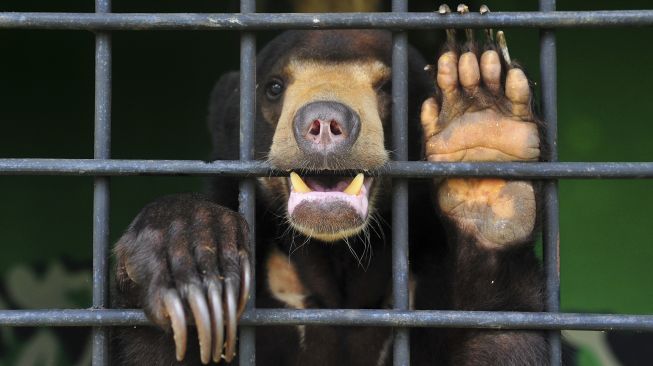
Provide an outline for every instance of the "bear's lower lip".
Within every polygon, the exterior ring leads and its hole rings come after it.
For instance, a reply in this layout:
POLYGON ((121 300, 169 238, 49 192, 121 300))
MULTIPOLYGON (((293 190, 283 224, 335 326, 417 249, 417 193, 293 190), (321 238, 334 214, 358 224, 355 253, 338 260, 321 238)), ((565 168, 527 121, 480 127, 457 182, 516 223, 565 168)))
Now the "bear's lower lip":
POLYGON ((369 190, 373 179, 369 177, 365 178, 361 172, 355 177, 338 177, 334 176, 316 177, 310 177, 302 179, 299 175, 293 172, 290 181, 290 193, 288 203, 288 212, 291 216, 297 206, 303 203, 326 207, 333 203, 344 204, 348 205, 357 212, 362 219, 366 219, 368 212, 368 204, 369 190))
POLYGON ((324 207, 325 211, 330 205, 336 203, 349 205, 364 220, 368 214, 368 193, 367 189, 364 185, 360 193, 355 196, 337 191, 316 191, 305 193, 300 193, 293 191, 290 192, 288 203, 288 214, 292 216, 297 206, 303 203, 318 206, 324 207))
POLYGON ((312 177, 301 180, 296 174, 290 181, 290 191, 287 208, 288 216, 294 227, 306 235, 325 240, 334 240, 355 234, 366 224, 369 213, 369 194, 373 178, 361 176, 359 177, 312 177))

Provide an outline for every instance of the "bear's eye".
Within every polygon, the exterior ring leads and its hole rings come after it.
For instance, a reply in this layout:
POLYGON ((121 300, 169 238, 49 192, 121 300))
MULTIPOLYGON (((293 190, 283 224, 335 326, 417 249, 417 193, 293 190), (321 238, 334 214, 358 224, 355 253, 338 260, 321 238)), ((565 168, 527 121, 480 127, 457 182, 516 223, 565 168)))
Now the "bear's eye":
POLYGON ((284 86, 281 80, 276 79, 271 80, 266 86, 266 93, 267 97, 271 100, 275 100, 279 98, 279 96, 283 93, 284 89, 284 86))

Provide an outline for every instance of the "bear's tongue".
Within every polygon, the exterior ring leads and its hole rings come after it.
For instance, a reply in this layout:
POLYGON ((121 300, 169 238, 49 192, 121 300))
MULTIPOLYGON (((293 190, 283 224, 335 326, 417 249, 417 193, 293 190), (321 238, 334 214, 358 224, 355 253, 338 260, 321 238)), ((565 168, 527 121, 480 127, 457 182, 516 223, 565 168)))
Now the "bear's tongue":
MULTIPOLYGON (((322 192, 342 192, 346 190, 352 183, 352 178, 334 177, 324 177, 320 178, 312 177, 308 177, 303 180, 309 188, 313 191, 322 192)), ((350 190, 357 190, 355 183, 350 190)))
POLYGON ((299 204, 304 202, 317 204, 327 208, 329 203, 338 201, 347 203, 363 218, 367 217, 368 209, 368 201, 369 187, 371 183, 371 178, 365 178, 363 174, 359 173, 356 177, 308 177, 303 179, 293 171, 290 175, 291 190, 288 205, 288 212, 291 216, 295 207, 299 204))

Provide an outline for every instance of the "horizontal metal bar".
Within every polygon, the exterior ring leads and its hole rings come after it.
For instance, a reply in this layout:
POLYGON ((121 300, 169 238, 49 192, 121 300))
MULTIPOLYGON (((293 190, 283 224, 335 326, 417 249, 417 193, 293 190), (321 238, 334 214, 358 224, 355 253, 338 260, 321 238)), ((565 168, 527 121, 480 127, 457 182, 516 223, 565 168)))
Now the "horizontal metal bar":
MULTIPOLYGON (((653 315, 631 315, 525 312, 455 311, 425 311, 321 309, 301 310, 277 309, 257 309, 244 312, 240 325, 250 326, 313 325, 415 327, 461 328, 508 329, 540 329, 544 330, 561 329, 586 330, 616 330, 653 331, 653 315)), ((141 310, 103 310, 67 309, 65 310, 0 310, 0 326, 118 326, 151 325, 141 310)))
MULTIPOLYGON (((122 176, 145 175, 210 175, 240 177, 271 176, 285 176, 289 173, 272 169, 269 164, 262 161, 219 161, 211 162, 183 160, 125 160, 63 159, 0 159, 0 175, 56 175, 79 176, 122 176)), ((368 174, 373 175, 384 175, 405 178, 423 178, 447 176, 476 177, 485 176, 528 179, 563 178, 596 179, 601 178, 653 178, 653 162, 557 162, 523 163, 508 162, 502 163, 436 163, 420 161, 398 162, 394 161, 368 174)))
POLYGON ((453 14, 443 16, 435 12, 393 13, 326 13, 320 14, 302 13, 255 13, 249 14, 201 13, 125 13, 119 14, 6 12, 0 13, 0 28, 29 29, 102 30, 247 30, 292 29, 359 28, 408 29, 428 29, 458 27, 493 27, 574 28, 603 27, 644 26, 653 26, 653 10, 620 10, 616 11, 570 11, 548 12, 495 12, 483 15, 472 13, 463 15, 453 14))
POLYGON ((90 326, 113 326, 136 325, 150 325, 149 320, 145 316, 142 310, 95 309, 57 309, 53 310, 0 310, 0 327, 5 326, 90 326))

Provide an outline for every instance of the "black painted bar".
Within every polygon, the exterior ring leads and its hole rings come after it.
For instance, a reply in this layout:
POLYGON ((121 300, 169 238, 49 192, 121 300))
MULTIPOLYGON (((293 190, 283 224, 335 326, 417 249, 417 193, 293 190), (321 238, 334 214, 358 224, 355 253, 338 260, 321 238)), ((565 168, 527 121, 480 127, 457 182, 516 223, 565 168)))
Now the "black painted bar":
MULTIPOLYGON (((82 159, 0 159, 0 175, 84 176, 133 176, 156 175, 252 177, 277 176, 288 176, 287 172, 272 169, 269 165, 262 161, 217 161, 209 163, 201 161, 179 160, 128 160, 108 159, 104 160, 82 159)), ((496 163, 437 163, 420 161, 394 162, 378 170, 367 172, 372 176, 382 175, 405 178, 427 178, 445 176, 476 177, 495 177, 537 179, 653 179, 653 162, 588 162, 496 163)), ((319 174, 342 174, 344 173, 322 172, 319 174)))
POLYGON ((299 13, 261 13, 255 14, 193 13, 128 13, 116 14, 68 13, 0 12, 0 29, 43 29, 90 30, 267 30, 294 29, 370 28, 399 30, 426 29, 440 29, 460 27, 475 28, 491 27, 565 28, 632 27, 653 25, 653 10, 620 10, 618 11, 571 11, 549 12, 499 12, 482 15, 475 13, 467 14, 463 17, 456 13, 446 16, 435 16, 432 12, 412 13, 325 13, 321 14, 299 13))
MULTIPOLYGON (((94 309, 103 309, 109 307, 109 215, 110 201, 109 178, 105 176, 99 176, 94 179, 93 220, 93 299, 92 303, 94 309)), ((107 33, 97 33, 96 38, 95 61, 95 114, 94 159, 110 159, 111 123, 111 59, 111 36, 107 33)), ((94 327, 92 331, 92 366, 105 366, 109 364, 109 328, 94 327)), ((111 0, 96 0, 95 5, 97 14, 105 14, 111 11, 111 0)))
MULTIPOLYGON (((560 311, 560 263, 559 248, 560 244, 559 221, 558 181, 552 180, 544 183, 543 255, 546 277, 546 311, 555 313, 560 311)), ((548 146, 547 152, 548 156, 544 157, 546 161, 553 162, 558 160, 557 143, 557 74, 556 39, 554 31, 550 29, 542 29, 540 35, 540 62, 542 102, 544 116, 547 126, 545 132, 545 140, 548 146)), ((550 331, 548 335, 549 351, 549 364, 553 366, 560 366, 562 361, 561 336, 560 331, 550 331)), ((556 8, 556 0, 540 0, 539 5, 541 12, 554 12, 556 8)))
MULTIPOLYGON (((256 106, 256 35, 250 31, 241 33, 240 76, 240 161, 249 161, 253 159, 254 153, 256 106)), ((255 304, 256 276, 255 255, 256 251, 255 192, 255 178, 249 178, 240 181, 239 206, 240 213, 247 219, 250 230, 250 250, 252 266, 252 281, 248 309, 253 309, 255 304)), ((241 366, 253 366, 256 364, 255 327, 241 326, 239 334, 239 362, 241 366)), ((240 11, 244 14, 256 12, 255 0, 240 0, 240 11)))
MULTIPOLYGON (((392 183, 392 280, 394 310, 404 311, 409 309, 409 266, 408 261, 409 245, 408 227, 409 223, 408 212, 408 182, 404 179, 394 179, 392 183)), ((395 161, 406 161, 408 157, 408 139, 407 135, 408 121, 407 105, 408 91, 408 77, 407 34, 403 32, 394 32, 393 37, 392 58, 392 135, 393 157, 395 161)), ((393 344, 393 366, 410 366, 410 330, 406 328, 395 328, 393 344)), ((392 0, 392 12, 407 15, 407 0, 392 0)))
MULTIPOLYGON (((442 311, 436 310, 424 311, 325 309, 296 310, 292 309, 257 309, 244 312, 241 324, 247 326, 316 325, 399 327, 467 328, 490 329, 560 329, 606 331, 638 331, 653 332, 653 315, 582 314, 574 313, 520 312, 464 311, 442 311)), ((59 309, 55 310, 0 310, 0 326, 22 327, 47 326, 51 327, 86 326, 147 326, 152 325, 141 310, 132 309, 124 310, 59 309)))

